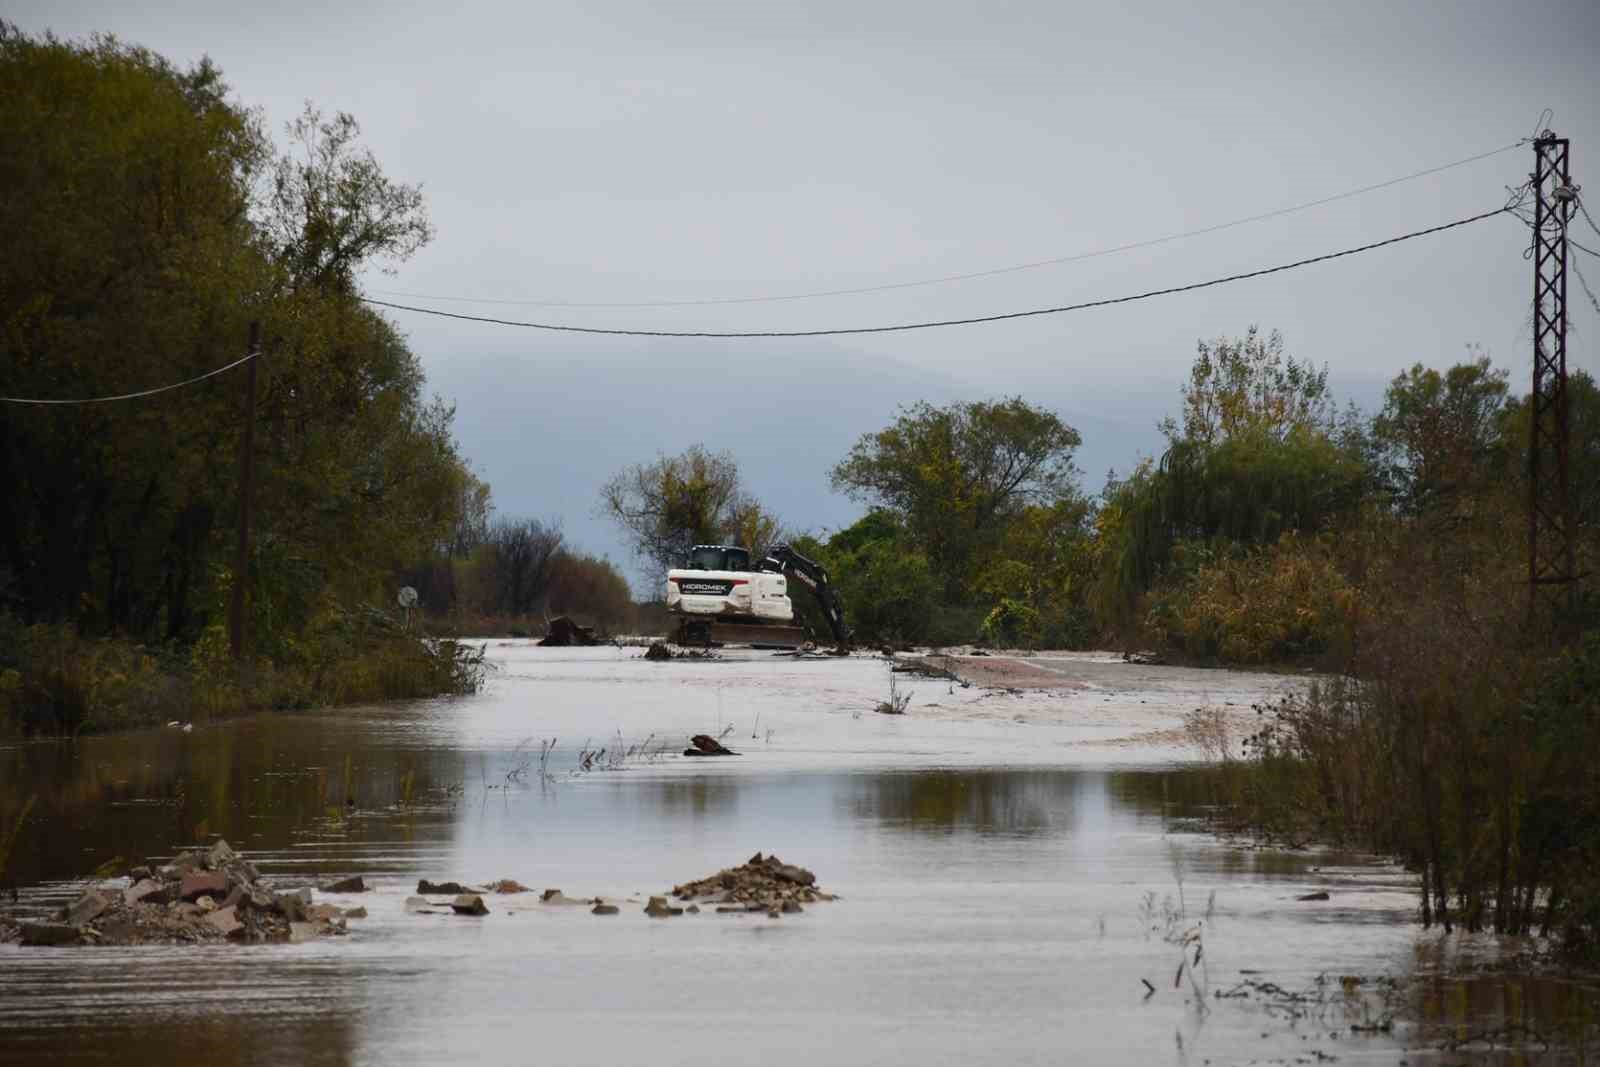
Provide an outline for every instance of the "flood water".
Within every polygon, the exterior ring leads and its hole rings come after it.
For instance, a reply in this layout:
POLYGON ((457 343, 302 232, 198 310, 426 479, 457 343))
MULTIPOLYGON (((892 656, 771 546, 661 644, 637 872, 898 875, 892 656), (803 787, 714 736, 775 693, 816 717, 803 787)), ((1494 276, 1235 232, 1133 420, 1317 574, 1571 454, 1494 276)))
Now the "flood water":
MULTIPOLYGON (((627 1063, 1193 1063, 1436 1060, 1431 1048, 1515 1021, 1549 1033, 1595 1004, 1580 984, 1433 981, 1457 946, 1417 928, 1409 876, 1363 857, 1244 849, 1187 829, 1194 814, 1169 766, 1193 754, 1157 740, 1182 711, 1206 702, 1244 707, 1283 686, 1280 679, 1219 672, 1127 672, 1088 658, 1054 660, 1051 669, 1083 679, 1071 693, 992 694, 933 681, 913 682, 906 716, 875 715, 888 675, 873 659, 802 661, 745 652, 714 662, 645 663, 636 649, 549 650, 511 641, 490 648, 498 668, 483 693, 467 699, 255 717, 223 724, 0 749, 0 830, 36 795, 8 868, 24 913, 43 913, 81 890, 86 872, 142 861, 223 836, 283 887, 360 873, 374 886, 348 936, 308 944, 188 949, 0 948, 0 1063, 185 1062, 220 1064, 627 1063), (810 868, 838 899, 780 919, 707 913, 653 921, 640 911, 646 896, 742 862, 758 850, 810 868), (490 897, 487 918, 408 914, 403 905, 421 877, 475 882, 514 877, 536 893, 490 897), (537 901, 544 888, 635 900, 613 918, 537 901), (1181 951, 1169 938, 1200 923, 1204 967, 1174 986, 1181 951), (741 757, 706 761, 676 755, 691 733, 719 734, 741 757), (579 770, 578 751, 617 746, 630 755, 616 769, 579 770), (538 738, 557 740, 541 775, 538 738), (1395 1029, 1365 1031, 1393 1014, 1395 1029), (1328 902, 1295 900, 1323 889, 1328 902)), ((1505 1063, 1537 1060, 1538 1046, 1505 1055, 1505 1063)))

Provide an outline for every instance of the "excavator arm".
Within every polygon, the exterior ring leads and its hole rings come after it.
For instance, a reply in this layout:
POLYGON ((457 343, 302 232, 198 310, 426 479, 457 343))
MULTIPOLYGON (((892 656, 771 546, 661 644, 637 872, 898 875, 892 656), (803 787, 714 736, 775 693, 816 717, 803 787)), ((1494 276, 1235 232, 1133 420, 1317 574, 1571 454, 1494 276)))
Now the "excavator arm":
POLYGON ((760 570, 796 577, 810 589, 823 613, 838 645, 845 648, 850 644, 851 630, 846 624, 842 605, 836 592, 829 582, 825 568, 784 544, 774 545, 758 566, 760 570))

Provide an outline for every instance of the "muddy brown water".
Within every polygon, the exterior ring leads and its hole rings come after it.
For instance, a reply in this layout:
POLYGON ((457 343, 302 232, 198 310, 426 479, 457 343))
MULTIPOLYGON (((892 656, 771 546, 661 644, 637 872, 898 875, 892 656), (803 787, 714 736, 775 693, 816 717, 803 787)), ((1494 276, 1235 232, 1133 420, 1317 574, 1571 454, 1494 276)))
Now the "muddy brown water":
POLYGON ((1566 1060, 1537 1043, 1596 1016, 1594 992, 1583 983, 1438 977, 1506 947, 1420 931, 1407 873, 1361 856, 1245 849, 1188 829, 1196 812, 1168 765, 1184 753, 1105 743, 1148 734, 1183 704, 1242 700, 1274 680, 1215 675, 1139 677, 1069 658, 1050 667, 1085 680, 1074 699, 992 697, 937 682, 916 682, 907 716, 873 716, 885 679, 882 665, 865 660, 800 663, 750 654, 707 663, 643 664, 636 649, 549 650, 512 642, 491 649, 499 668, 485 693, 467 699, 246 718, 226 724, 0 748, 0 828, 8 829, 28 797, 38 798, 8 862, 22 914, 41 915, 80 890, 85 872, 147 859, 222 835, 283 887, 360 873, 374 886, 349 937, 287 947, 0 949, 0 1063, 201 1062, 217 1064, 578 1063, 807 1063, 1228 1062, 1566 1060), (707 914, 654 921, 641 913, 647 896, 745 859, 759 849, 806 866, 843 899, 780 918, 707 914), (536 892, 490 898, 487 918, 407 914, 403 904, 421 877, 479 882, 513 877, 536 892), (545 887, 628 900, 615 918, 537 902, 545 887), (730 760, 682 759, 684 738, 705 731, 744 753, 730 760), (1204 967, 1174 984, 1181 934, 1199 924, 1204 967), (1526 1038, 1514 1052, 1490 1048, 1510 1027, 1526 1038), (605 748, 601 769, 580 771, 579 752, 605 748), (538 738, 557 739, 541 776, 538 738), (1323 889, 1329 902, 1295 900, 1323 889))

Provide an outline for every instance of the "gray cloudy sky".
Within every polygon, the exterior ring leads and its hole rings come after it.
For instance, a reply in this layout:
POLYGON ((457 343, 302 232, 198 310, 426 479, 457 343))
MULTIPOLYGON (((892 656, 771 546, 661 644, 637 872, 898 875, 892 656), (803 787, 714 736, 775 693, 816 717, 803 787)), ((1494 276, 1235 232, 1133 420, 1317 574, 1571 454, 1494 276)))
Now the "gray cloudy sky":
MULTIPOLYGON (((245 103, 263 108, 275 131, 307 101, 353 113, 389 174, 424 185, 439 238, 392 277, 373 274, 368 290, 511 301, 621 303, 767 296, 892 283, 1064 256, 1222 222, 1370 184, 1516 142, 1548 106, 1573 145, 1574 178, 1600 192, 1600 2, 1334 3, 700 3, 227 4, 21 0, 8 15, 27 31, 112 32, 185 63, 209 53, 245 103)), ((839 527, 860 509, 827 489, 826 472, 859 434, 885 424, 897 402, 1020 394, 1060 411, 1085 434, 1080 459, 1089 489, 1156 448, 1155 420, 1172 408, 1198 338, 1241 333, 1252 323, 1283 331, 1293 354, 1329 364, 1338 394, 1370 406, 1390 376, 1413 361, 1446 366, 1477 342, 1522 380, 1529 366, 1527 236, 1518 223, 1502 218, 1333 264, 1122 307, 980 327, 822 340, 708 341, 637 340, 521 331, 393 313, 423 359, 433 388, 458 404, 458 436, 505 512, 562 518, 573 543, 629 563, 614 531, 592 515, 597 486, 620 465, 699 442, 738 454, 752 489, 795 528, 839 527)), ((1531 149, 1524 149, 1307 212, 1130 253, 965 282, 825 299, 662 308, 565 308, 431 300, 448 310, 579 324, 672 329, 802 329, 984 314, 1094 299, 1272 265, 1493 209, 1530 168, 1531 149)), ((1574 362, 1594 371, 1600 322, 1573 281, 1574 362)))

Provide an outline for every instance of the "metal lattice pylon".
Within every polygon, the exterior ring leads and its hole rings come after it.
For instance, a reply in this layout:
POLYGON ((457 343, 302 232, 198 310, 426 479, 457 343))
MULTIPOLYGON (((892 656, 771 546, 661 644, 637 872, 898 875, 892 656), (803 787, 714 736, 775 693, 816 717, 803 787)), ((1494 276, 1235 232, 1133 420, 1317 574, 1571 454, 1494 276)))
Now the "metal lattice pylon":
POLYGON ((1559 609, 1569 603, 1575 576, 1573 526, 1569 497, 1567 383, 1567 224, 1573 209, 1569 165, 1569 141, 1546 131, 1534 141, 1536 163, 1532 184, 1535 200, 1532 257, 1534 266, 1533 363, 1531 396, 1529 580, 1533 607, 1559 609))

